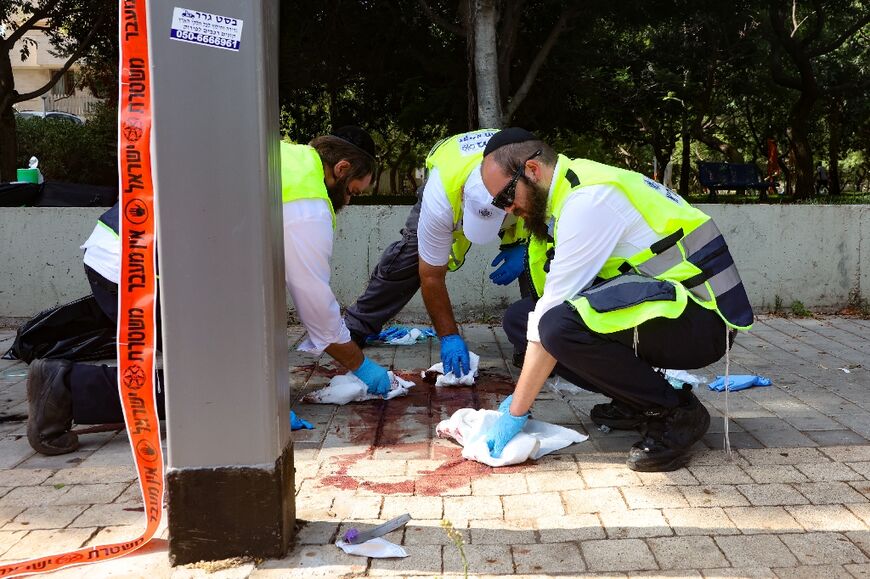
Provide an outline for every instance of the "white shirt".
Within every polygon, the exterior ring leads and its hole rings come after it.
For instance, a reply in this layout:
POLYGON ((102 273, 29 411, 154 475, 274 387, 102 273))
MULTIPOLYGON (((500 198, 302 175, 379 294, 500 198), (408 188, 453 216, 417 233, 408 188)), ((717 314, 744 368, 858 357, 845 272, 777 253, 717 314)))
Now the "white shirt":
POLYGON ((433 168, 428 177, 424 187, 417 233, 418 237, 418 251, 420 259, 432 266, 443 266, 447 264, 449 259, 453 242, 453 232, 460 224, 454 227, 453 218, 453 211, 439 175, 437 168, 433 168))
POLYGON ((319 354, 331 344, 350 342, 350 333, 343 320, 338 302, 330 286, 331 267, 330 263, 333 246, 333 235, 332 216, 327 202, 322 199, 302 199, 283 204, 285 277, 287 286, 300 318, 308 333, 297 350, 319 354))
POLYGON ((120 276, 121 248, 120 238, 104 223, 98 222, 91 235, 80 248, 85 250, 83 262, 106 279, 118 285, 120 276))
POLYGON ((529 341, 540 342, 539 321, 546 312, 571 298, 591 284, 607 260, 612 256, 628 258, 647 248, 661 238, 646 222, 624 194, 615 187, 608 185, 596 185, 581 188, 570 194, 563 207, 560 217, 554 256, 547 277, 543 295, 529 315, 527 337, 529 341))

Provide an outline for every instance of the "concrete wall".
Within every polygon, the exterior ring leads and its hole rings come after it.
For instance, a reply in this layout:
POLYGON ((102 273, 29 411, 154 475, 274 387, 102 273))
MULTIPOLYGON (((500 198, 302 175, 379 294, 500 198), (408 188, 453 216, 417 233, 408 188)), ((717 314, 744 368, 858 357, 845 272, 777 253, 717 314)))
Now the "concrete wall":
MULTIPOLYGON (((716 221, 730 245, 754 306, 760 311, 771 309, 778 294, 786 307, 797 299, 812 308, 831 309, 847 304, 851 290, 870 298, 870 264, 861 261, 870 259, 870 206, 779 206, 701 205, 716 221)), ((87 238, 103 208, 0 208, 0 317, 28 317, 45 308, 86 295, 89 291, 82 267, 80 244, 87 238)), ((362 290, 384 247, 397 239, 410 206, 349 206, 339 216, 338 240, 333 261, 333 286, 342 305, 349 305, 362 290)), ((498 319, 504 306, 519 295, 515 286, 504 288, 492 284, 488 278, 498 245, 472 248, 463 269, 447 277, 451 298, 461 319, 498 319)), ((409 320, 425 320, 425 310, 418 293, 400 317, 409 320)))

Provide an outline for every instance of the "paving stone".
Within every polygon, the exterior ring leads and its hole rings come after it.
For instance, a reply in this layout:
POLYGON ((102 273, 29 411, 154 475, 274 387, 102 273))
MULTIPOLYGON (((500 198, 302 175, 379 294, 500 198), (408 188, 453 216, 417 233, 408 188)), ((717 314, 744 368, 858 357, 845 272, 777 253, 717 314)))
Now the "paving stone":
POLYGON ((702 569, 702 574, 705 579, 761 579, 776 578, 776 576, 770 568, 762 567, 740 567, 736 568, 702 569))
POLYGON ((296 531, 296 543, 300 545, 321 545, 331 543, 335 537, 339 526, 337 522, 321 521, 309 521, 296 531))
MULTIPOLYGON (((29 507, 4 527, 4 530, 34 530, 39 529, 46 530, 61 529, 67 526, 87 509, 87 505, 73 505, 69 506, 49 505, 50 506, 29 507)), ((98 525, 77 525, 93 527, 98 525)))
POLYGON ((63 484, 67 485, 76 484, 101 483, 130 483, 137 480, 137 475, 133 465, 125 465, 123 466, 95 467, 87 467, 77 466, 73 468, 65 468, 56 472, 45 481, 44 484, 63 484))
POLYGON ((505 519, 533 519, 539 517, 560 516, 565 514, 562 498, 558 492, 520 495, 510 495, 502 497, 505 519))
POLYGON ((405 558, 379 559, 371 559, 371 564, 369 570, 369 576, 427 576, 432 577, 440 574, 442 563, 442 550, 440 546, 409 545, 404 547, 409 556, 405 558))
MULTIPOLYGON (((513 574, 513 563, 509 545, 475 545, 471 544, 464 547, 465 552, 468 563, 468 571, 472 574, 513 574)), ((444 546, 443 551, 443 570, 448 573, 453 572, 457 573, 463 571, 460 555, 457 549, 452 546, 444 546)))
POLYGON ((16 469, 0 469, 0 487, 10 487, 29 486, 41 484, 55 472, 47 469, 26 469, 18 468, 16 469))
POLYGON ((388 487, 390 496, 409 496, 414 494, 415 483, 406 476, 369 476, 354 482, 360 483, 356 490, 356 494, 362 496, 382 496, 385 494, 383 489, 388 487))
POLYGON ((523 494, 529 492, 526 482, 525 474, 512 474, 502 475, 494 474, 489 476, 478 479, 472 481, 472 495, 493 495, 498 496, 519 494, 523 494))
POLYGON ((542 544, 514 544, 512 550, 516 573, 524 575, 529 574, 561 574, 566 573, 577 574, 585 570, 585 565, 578 546, 573 543, 542 544))
POLYGON ((54 504, 64 495, 69 492, 69 487, 56 488, 52 486, 24 486, 15 488, 4 495, 0 499, 0 507, 5 506, 35 507, 50 504, 54 504))
POLYGON ((625 465, 621 467, 616 467, 593 469, 581 469, 581 474, 586 483, 589 488, 604 487, 614 487, 637 486, 643 484, 640 479, 633 471, 629 470, 625 465))
POLYGON ((264 577, 275 577, 286 576, 294 571, 301 572, 302 576, 313 577, 339 577, 352 574, 360 574, 366 571, 367 560, 359 557, 348 555, 333 545, 301 545, 294 548, 286 558, 265 561, 251 574, 251 578, 264 577), (274 570, 279 573, 270 573, 274 570))
POLYGON ((443 505, 441 497, 401 497, 385 496, 383 502, 382 518, 389 520, 397 516, 407 513, 411 514, 412 518, 427 519, 440 519, 443 515, 443 505))
POLYGON ((702 536, 688 536, 684 537, 666 537, 649 539, 647 542, 662 569, 684 569, 727 566, 728 562, 710 537, 702 536))
POLYGON ((640 538, 645 537, 668 536, 673 534, 659 509, 635 509, 634 510, 602 511, 599 515, 608 537, 612 539, 640 538))
POLYGON ((715 541, 730 562, 735 567, 792 567, 797 565, 798 561, 785 545, 776 535, 758 535, 744 536, 730 536, 714 537, 715 541))
POLYGON ((347 500, 334 501, 331 508, 326 512, 330 517, 334 517, 338 519, 376 519, 380 516, 383 499, 378 496, 357 496, 347 500))
MULTIPOLYGON (((809 483, 797 483, 793 486, 798 490, 814 504, 858 503, 867 502, 867 498, 845 483, 839 482, 813 482, 809 483)), ((870 486, 867 482, 862 485, 859 485, 858 488, 870 486)))
POLYGON ((806 435, 822 446, 834 446, 841 445, 846 446, 858 444, 868 444, 868 438, 850 430, 843 430, 815 431, 807 431, 806 435))
POLYGON ((743 534, 763 534, 776 533, 803 532, 803 528, 793 516, 782 507, 777 506, 763 507, 738 507, 728 508, 724 511, 743 534))
MULTIPOLYGON (((443 545, 452 544, 445 530, 441 525, 441 520, 424 520, 414 519, 406 525, 403 540, 403 545, 443 545)), ((469 529, 461 528, 453 528, 462 535, 464 543, 470 542, 470 534, 469 529)))
POLYGON ((444 505, 444 517, 452 522, 461 521, 472 519, 499 519, 503 518, 503 509, 501 501, 499 497, 444 497, 443 501, 444 505))
POLYGON ((597 489, 592 489, 569 491, 563 491, 561 494, 564 501, 566 513, 570 515, 599 512, 605 510, 611 511, 625 509, 627 504, 617 488, 599 488, 597 489))
POLYGON ((362 460, 347 466, 346 475, 353 477, 364 477, 375 476, 379 477, 386 476, 405 476, 407 468, 407 461, 401 460, 362 460))
POLYGON ((646 543, 639 539, 629 539, 611 540, 600 541, 594 540, 581 542, 582 552, 590 571, 635 571, 657 569, 658 566, 652 553, 646 543))
POLYGON ((95 532, 96 528, 79 528, 71 529, 32 530, 2 555, 4 559, 24 559, 52 553, 60 553, 81 547, 95 532))
POLYGON ((749 504, 746 498, 737 491, 736 487, 729 485, 703 485, 699 486, 680 487, 690 506, 695 507, 718 507, 743 506, 749 504))
POLYGON ((791 486, 786 484, 773 483, 771 484, 761 484, 739 485, 737 488, 750 502, 754 506, 767 506, 805 504, 810 502, 791 486))
MULTIPOLYGON (((144 527, 141 525, 118 525, 102 528, 88 539, 85 546, 91 546, 132 540, 138 538, 142 534, 144 527)), ((162 525, 166 525, 165 518, 162 525)), ((156 536, 160 536, 159 530, 156 536)))
POLYGON ((671 578, 688 579, 703 579, 699 571, 693 570, 660 570, 656 571, 648 571, 632 572, 628 574, 629 579, 638 579, 642 578, 647 579, 667 579, 671 578))
POLYGON ((14 519, 14 518, 25 510, 25 507, 21 506, 10 506, 0 506, 0 529, 2 529, 6 524, 14 519))
POLYGON ((804 482, 808 481, 807 477, 794 466, 790 465, 764 465, 762 466, 749 466, 744 468, 748 475, 757 483, 783 483, 804 482))
POLYGON ((576 466, 582 471, 586 469, 603 468, 611 468, 625 464, 626 456, 626 452, 599 452, 595 453, 575 454, 576 466))
POLYGON ((106 484, 83 484, 69 485, 65 487, 69 491, 54 501, 54 504, 61 505, 86 504, 111 503, 118 497, 130 486, 129 483, 108 483, 106 484))
POLYGON ((802 563, 809 565, 858 563, 867 563, 868 559, 847 537, 836 533, 808 533, 796 535, 784 535, 779 538, 786 544, 802 563))
POLYGON ((673 487, 669 486, 661 487, 653 487, 646 486, 642 487, 630 487, 621 489, 627 503, 630 509, 669 508, 677 508, 690 506, 680 491, 680 487, 673 487))
POLYGON ((27 441, 27 437, 13 438, 5 438, 0 438, 0 469, 8 469, 13 467, 35 454, 27 441))
POLYGON ((691 508, 663 509, 663 515, 673 530, 678 535, 717 535, 738 534, 739 532, 734 524, 726 515, 724 510, 718 507, 711 508, 691 508))
POLYGON ((852 576, 841 565, 831 565, 819 566, 814 565, 810 566, 801 566, 789 568, 781 568, 773 569, 779 579, 816 579, 823 577, 826 579, 852 579, 852 576))
POLYGON ((699 484, 699 482, 688 469, 684 468, 676 471, 668 472, 648 473, 638 472, 637 475, 645 486, 687 485, 699 484))
POLYGON ((857 579, 870 579, 870 564, 850 564, 843 567, 849 572, 851 576, 857 579))
POLYGON ((605 539, 605 533, 598 517, 592 514, 578 514, 559 517, 546 517, 537 519, 537 528, 541 543, 555 543, 573 541, 581 541, 593 539, 605 539))
POLYGON ((750 483, 754 482, 752 478, 737 465, 726 465, 722 466, 690 466, 689 470, 701 484, 714 485, 739 484, 750 483))
POLYGON ((836 463, 813 464, 803 464, 795 465, 797 469, 807 476, 812 482, 835 481, 850 481, 863 480, 862 476, 843 463, 836 463))
POLYGON ((789 464, 823 463, 829 459, 815 448, 789 448, 785 449, 777 448, 768 448, 766 449, 738 449, 737 453, 752 465, 789 464))
POLYGON ((26 535, 28 531, 4 531, 0 530, 0 560, 6 559, 4 554, 26 535))
POLYGON ((517 519, 515 520, 472 520, 469 524, 471 543, 476 544, 526 544, 536 542, 537 521, 533 519, 517 519))
POLYGON ((866 525, 870 525, 870 503, 853 503, 845 505, 846 508, 863 521, 866 525))
POLYGON ((851 446, 843 446, 827 448, 822 449, 822 452, 833 460, 839 462, 870 462, 870 446, 866 445, 855 445, 851 446))
POLYGON ((548 472, 527 472, 525 475, 529 492, 534 493, 555 491, 578 490, 587 488, 585 481, 579 472, 563 471, 558 473, 548 472))
POLYGON ((867 527, 864 522, 857 517, 844 506, 840 505, 804 505, 786 507, 787 511, 808 531, 827 531, 840 532, 865 530, 867 527))

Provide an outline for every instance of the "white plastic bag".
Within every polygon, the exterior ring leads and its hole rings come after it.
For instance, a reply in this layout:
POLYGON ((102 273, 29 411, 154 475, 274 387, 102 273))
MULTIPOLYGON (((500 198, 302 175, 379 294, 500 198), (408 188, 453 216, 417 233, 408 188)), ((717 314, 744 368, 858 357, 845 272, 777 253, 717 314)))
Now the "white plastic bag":
MULTIPOLYGON (((351 373, 339 375, 332 378, 329 385, 321 389, 312 392, 303 397, 302 401, 308 403, 345 405, 346 403, 378 399, 384 399, 380 396, 369 394, 365 383, 351 373)), ((396 376, 393 372, 389 372, 391 388, 385 399, 389 399, 407 395, 409 388, 413 387, 414 383, 396 376)))

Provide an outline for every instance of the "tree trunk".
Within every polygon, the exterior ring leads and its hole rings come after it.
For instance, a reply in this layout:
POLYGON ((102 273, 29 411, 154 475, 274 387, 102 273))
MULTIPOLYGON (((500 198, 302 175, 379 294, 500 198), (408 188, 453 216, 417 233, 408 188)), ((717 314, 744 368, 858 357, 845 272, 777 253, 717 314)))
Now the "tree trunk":
POLYGON ((17 158, 17 145, 16 122, 12 106, 16 95, 12 68, 8 50, 0 48, 0 181, 6 182, 16 180, 17 158))
POLYGON ((691 155, 691 142, 688 129, 686 115, 683 116, 683 126, 681 138, 682 140, 682 148, 680 172, 679 194, 684 198, 688 196, 689 192, 690 169, 691 155))
POLYGON ((790 113, 790 138, 794 155, 795 180, 794 199, 808 199, 814 194, 815 175, 812 150, 809 138, 808 125, 816 94, 813 88, 804 90, 790 113))
POLYGON ((478 123, 480 127, 499 128, 503 125, 503 114, 501 104, 498 73, 497 31, 498 12, 495 0, 475 0, 475 9, 473 15, 475 79, 476 78, 478 113, 478 123))
POLYGON ((838 162, 841 136, 842 132, 842 109, 840 101, 836 98, 831 101, 829 120, 829 166, 828 170, 829 184, 828 182, 829 195, 839 195, 841 192, 838 162))

